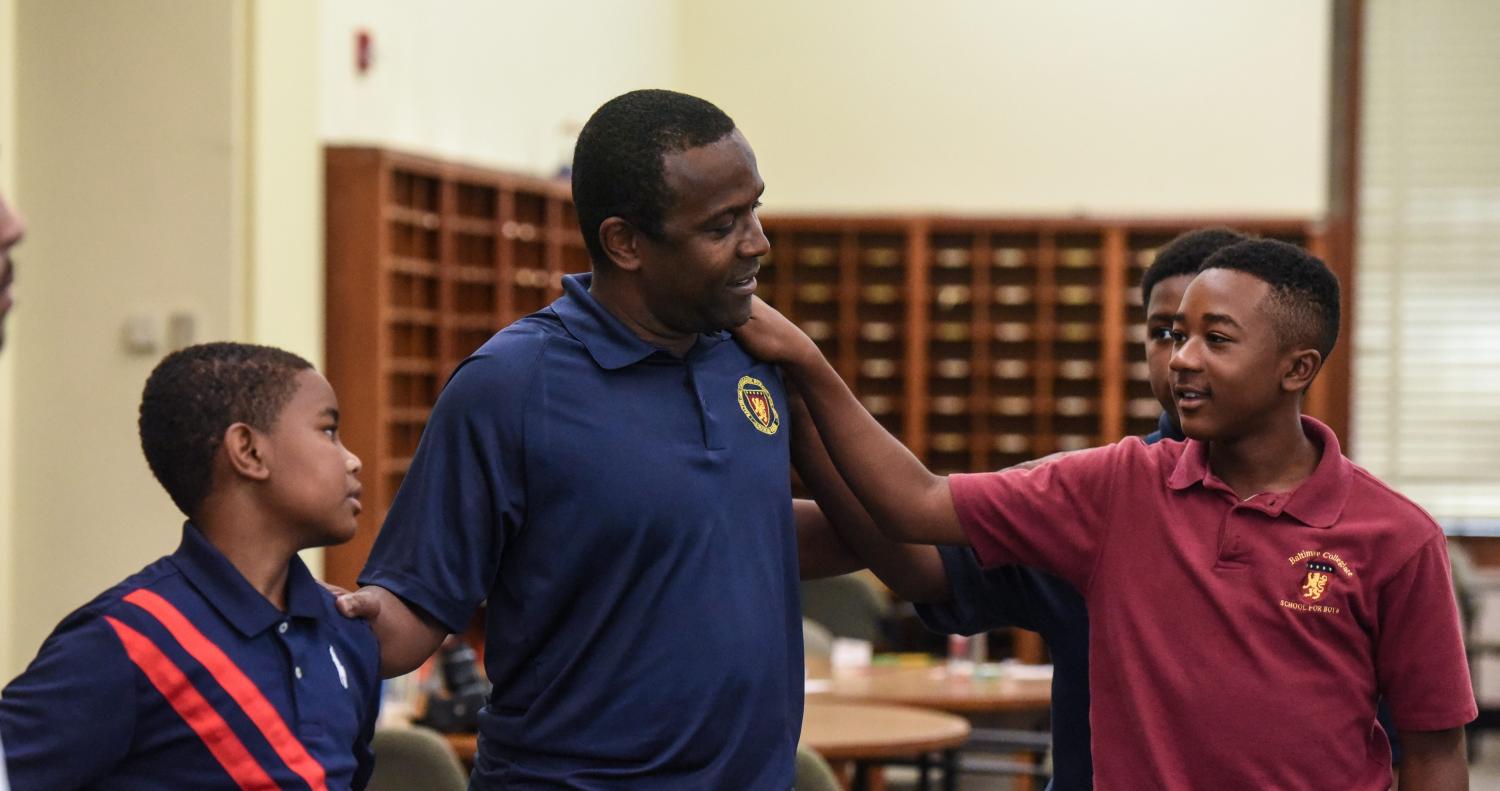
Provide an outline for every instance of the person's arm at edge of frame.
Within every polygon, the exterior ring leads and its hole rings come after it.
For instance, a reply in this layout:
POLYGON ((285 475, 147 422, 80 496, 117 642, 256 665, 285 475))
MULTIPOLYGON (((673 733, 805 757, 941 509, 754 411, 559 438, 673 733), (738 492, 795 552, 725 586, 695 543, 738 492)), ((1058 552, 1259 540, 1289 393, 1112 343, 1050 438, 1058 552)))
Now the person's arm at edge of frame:
POLYGON ((797 384, 839 473, 883 532, 894 540, 924 543, 964 544, 968 542, 957 519, 947 477, 932 474, 900 441, 886 431, 860 403, 806 334, 757 297, 753 301, 750 321, 734 330, 742 345, 757 358, 782 365, 787 376, 797 384))
POLYGON ((1469 780, 1464 727, 1456 727, 1437 731, 1399 731, 1403 752, 1398 774, 1400 791, 1462 791, 1469 788, 1469 780))
POLYGON ((337 608, 345 617, 365 619, 374 631, 380 647, 380 675, 384 678, 393 678, 413 671, 435 652, 448 633, 447 628, 420 609, 409 605, 398 596, 383 587, 368 585, 337 597, 337 608))
POLYGON ((942 561, 935 546, 926 544, 906 544, 894 541, 883 534, 841 478, 829 457, 811 417, 794 386, 789 384, 788 400, 792 418, 791 452, 793 463, 804 483, 812 493, 837 538, 857 557, 856 564, 868 566, 882 582, 905 600, 922 603, 944 602, 949 596, 948 580, 942 561))

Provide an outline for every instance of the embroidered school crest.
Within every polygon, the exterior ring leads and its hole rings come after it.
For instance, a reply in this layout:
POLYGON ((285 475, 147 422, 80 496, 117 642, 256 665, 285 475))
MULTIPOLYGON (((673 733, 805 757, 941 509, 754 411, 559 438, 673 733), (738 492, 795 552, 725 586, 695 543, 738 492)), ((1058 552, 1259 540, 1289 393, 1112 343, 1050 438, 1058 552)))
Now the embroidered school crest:
POLYGON ((779 428, 780 422, 779 416, 770 392, 760 380, 747 375, 742 377, 738 383, 738 402, 745 415, 756 429, 767 435, 774 435, 779 428))
POLYGON ((1309 561, 1306 566, 1308 570, 1303 584, 1301 588, 1303 598, 1309 601, 1318 601, 1325 594, 1329 582, 1335 572, 1335 567, 1331 564, 1319 561, 1309 561))

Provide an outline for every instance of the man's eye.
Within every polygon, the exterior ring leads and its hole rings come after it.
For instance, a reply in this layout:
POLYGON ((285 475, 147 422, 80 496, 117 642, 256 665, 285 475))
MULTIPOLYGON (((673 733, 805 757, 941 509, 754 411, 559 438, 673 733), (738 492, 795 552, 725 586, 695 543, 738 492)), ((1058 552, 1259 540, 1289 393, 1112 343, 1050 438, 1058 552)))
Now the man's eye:
POLYGON ((1170 327, 1155 327, 1148 330, 1148 339, 1155 341, 1168 341, 1173 339, 1173 334, 1170 327))

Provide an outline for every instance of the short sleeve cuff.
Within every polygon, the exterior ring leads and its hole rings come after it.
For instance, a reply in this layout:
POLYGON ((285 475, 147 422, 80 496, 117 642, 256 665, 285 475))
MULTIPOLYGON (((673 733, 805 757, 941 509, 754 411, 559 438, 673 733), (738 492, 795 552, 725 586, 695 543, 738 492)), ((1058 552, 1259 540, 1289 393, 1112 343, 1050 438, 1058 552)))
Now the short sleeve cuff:
POLYGON ((418 608, 441 623, 451 633, 461 633, 466 629, 475 605, 460 602, 439 593, 431 586, 421 580, 406 574, 388 569, 366 567, 358 578, 358 584, 378 586, 391 592, 409 604, 418 608))
POLYGON ((948 479, 950 492, 959 523, 982 569, 1015 561, 1004 554, 999 546, 989 534, 982 517, 984 510, 984 491, 983 480, 994 473, 951 474, 948 479))

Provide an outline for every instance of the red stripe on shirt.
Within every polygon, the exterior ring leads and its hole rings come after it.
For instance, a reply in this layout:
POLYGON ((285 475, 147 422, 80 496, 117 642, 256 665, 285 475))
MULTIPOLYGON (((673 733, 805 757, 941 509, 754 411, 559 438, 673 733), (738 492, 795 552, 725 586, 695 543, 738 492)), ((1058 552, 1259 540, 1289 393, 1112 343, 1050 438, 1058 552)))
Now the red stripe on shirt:
POLYGON ((106 620, 118 636, 128 656, 174 709, 197 735, 217 761, 243 791, 279 791, 279 787, 267 774, 223 719, 191 684, 184 673, 148 638, 112 617, 106 616, 106 620))
POLYGON ((172 604, 157 594, 145 589, 138 589, 125 596, 124 600, 144 609, 158 620, 194 659, 204 666, 213 677, 243 710, 283 761, 315 791, 327 791, 324 768, 311 757, 304 746, 291 732, 280 715, 257 687, 220 648, 209 640, 172 604))

